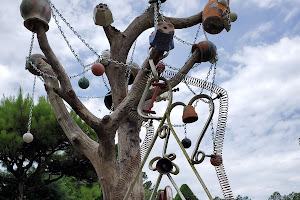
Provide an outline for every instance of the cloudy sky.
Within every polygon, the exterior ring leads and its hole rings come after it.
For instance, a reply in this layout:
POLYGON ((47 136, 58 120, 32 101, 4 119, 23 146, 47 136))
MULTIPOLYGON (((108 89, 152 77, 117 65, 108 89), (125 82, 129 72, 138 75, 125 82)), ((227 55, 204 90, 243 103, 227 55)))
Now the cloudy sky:
MULTIPOLYGON (((274 191, 278 191, 282 194, 288 194, 292 192, 300 192, 300 148, 298 139, 300 135, 300 94, 298 94, 300 86, 300 20, 300 0, 249 0, 245 1, 231 0, 230 5, 232 11, 238 13, 239 18, 232 26, 232 30, 228 32, 224 31, 217 35, 208 35, 208 39, 212 41, 218 48, 219 59, 216 76, 216 84, 225 89, 229 96, 229 113, 224 145, 224 164, 234 195, 248 196, 254 200, 263 200, 268 198, 274 191)), ((20 0, 16 1, 3 1, 0 10, 0 96, 16 95, 20 85, 25 93, 31 93, 34 76, 25 70, 25 58, 29 52, 31 33, 23 25, 23 20, 19 11, 20 0)), ((84 1, 74 0, 52 0, 53 4, 76 30, 99 54, 109 46, 101 27, 93 25, 93 9, 99 2, 88 0, 84 1)), ((108 4, 114 16, 114 26, 121 30, 125 29, 132 20, 148 6, 148 0, 118 0, 112 1, 102 0, 108 4)), ((51 45, 70 76, 81 72, 82 68, 77 62, 65 43, 52 17, 50 24, 50 29, 47 33, 51 45)), ((162 10, 166 16, 179 17, 186 17, 201 11, 207 2, 206 0, 167 0, 163 5, 162 10)), ((181 171, 179 175, 174 177, 178 185, 186 183, 190 186, 199 199, 207 199, 201 187, 187 166, 175 143, 171 143, 170 152, 175 152, 178 158, 174 162, 179 165, 181 171)), ((90 71, 85 75, 90 81, 91 86, 86 90, 81 90, 77 85, 78 77, 72 79, 72 83, 78 95, 102 97, 108 92, 101 78, 93 76, 90 71)), ((213 168, 207 159, 197 167, 212 196, 222 196, 220 188, 213 168)), ((95 56, 66 27, 62 26, 63 31, 82 61, 87 64, 95 61, 95 56)), ((183 65, 187 58, 191 47, 175 41, 175 48, 165 60, 170 66, 178 68, 183 65)), ((147 54, 148 36, 154 29, 149 29, 138 38, 133 61, 141 65, 147 54)), ((197 107, 197 112, 201 116, 198 124, 187 126, 187 136, 194 142, 202 128, 205 118, 208 114, 206 105, 197 107)), ((99 117, 108 113, 103 103, 103 98, 98 99, 83 99, 84 103, 99 117)), ((176 30, 175 34, 182 39, 190 43, 194 41, 198 26, 183 30, 176 30)), ((192 70, 189 75, 204 80, 209 69, 210 64, 204 63, 192 70)), ((175 100, 186 101, 194 95, 182 84, 179 92, 175 94, 175 100)), ((200 148, 208 154, 212 152, 211 133, 209 129, 200 148)), ((42 82, 37 79, 36 96, 46 95, 42 82)), ((161 141, 154 149, 160 149, 151 154, 152 157, 161 155, 161 141)), ((175 129, 180 138, 184 138, 183 127, 175 129)), ((153 183, 157 176, 157 172, 147 172, 153 183)), ((197 42, 205 40, 202 28, 200 30, 197 42)), ((41 53, 35 40, 33 53, 41 53)), ((174 124, 181 118, 180 114, 173 114, 174 124)), ((171 183, 164 177, 161 187, 171 183)), ((199 93, 201 89, 193 87, 194 92, 199 93)), ((213 117, 216 125, 217 115, 213 117)), ((155 107, 164 107, 164 103, 155 107)))

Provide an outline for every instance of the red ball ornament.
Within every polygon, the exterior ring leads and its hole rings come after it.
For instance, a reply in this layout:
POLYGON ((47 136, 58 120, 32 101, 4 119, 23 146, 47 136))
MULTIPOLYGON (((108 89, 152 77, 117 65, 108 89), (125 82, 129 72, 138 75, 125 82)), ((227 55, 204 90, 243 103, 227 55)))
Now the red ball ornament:
POLYGON ((214 156, 213 154, 210 160, 211 164, 214 166, 220 166, 222 163, 222 156, 220 155, 215 154, 214 156))
POLYGON ((99 76, 104 75, 102 74, 106 71, 105 70, 104 66, 100 63, 95 63, 94 65, 93 63, 92 69, 91 67, 92 72, 95 76, 99 76))

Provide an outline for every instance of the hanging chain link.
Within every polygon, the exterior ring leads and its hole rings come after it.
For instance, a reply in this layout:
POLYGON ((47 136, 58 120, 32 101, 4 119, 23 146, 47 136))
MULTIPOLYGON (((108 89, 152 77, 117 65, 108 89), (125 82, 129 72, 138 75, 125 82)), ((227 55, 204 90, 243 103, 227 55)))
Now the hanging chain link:
POLYGON ((103 75, 102 74, 102 79, 104 84, 108 91, 112 91, 111 90, 106 81, 103 75))
POLYGON ((133 45, 133 48, 130 60, 130 66, 127 68, 126 73, 126 84, 127 86, 130 78, 130 76, 133 66, 132 64, 133 62, 135 50, 136 48, 137 41, 136 39, 133 45))
MULTIPOLYGON (((34 103, 34 96, 35 90, 36 80, 36 76, 34 76, 34 80, 33 85, 32 94, 30 104, 31 102, 30 106, 30 110, 28 124, 28 128, 27 133, 30 133, 32 120, 32 115, 34 103)), ((34 33, 32 33, 31 42, 30 44, 29 55, 28 57, 30 57, 32 53, 33 46, 34 40, 34 33)))
POLYGON ((161 6, 162 8, 161 4, 161 0, 158 0, 158 11, 161 16, 163 22, 165 22, 165 18, 162 11, 161 6))
POLYGON ((155 3, 154 6, 154 27, 156 27, 158 23, 158 14, 157 7, 157 3, 155 3))

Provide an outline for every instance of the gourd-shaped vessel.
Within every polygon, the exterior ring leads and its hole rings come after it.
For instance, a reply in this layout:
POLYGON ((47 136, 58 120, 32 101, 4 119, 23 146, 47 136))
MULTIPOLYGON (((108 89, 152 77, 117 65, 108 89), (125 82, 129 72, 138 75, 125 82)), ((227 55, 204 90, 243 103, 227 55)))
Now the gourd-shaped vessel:
POLYGON ((108 26, 114 22, 113 18, 112 13, 106 4, 101 3, 95 7, 94 12, 94 23, 97 25, 105 27, 108 26))
POLYGON ((214 62, 217 57, 217 49, 215 45, 210 41, 206 40, 207 41, 202 41, 197 44, 194 44, 192 47, 192 53, 197 49, 199 49, 201 53, 201 58, 197 61, 198 63, 210 61, 210 62, 214 62))
POLYGON ((202 24, 205 31, 211 34, 217 34, 221 32, 225 27, 228 32, 230 29, 230 22, 227 21, 229 13, 230 13, 229 2, 225 0, 209 0, 202 12, 202 24))
POLYGON ((37 26, 35 26, 39 23, 41 23, 44 25, 45 31, 49 31, 49 27, 48 23, 50 22, 51 16, 51 8, 49 2, 46 0, 23 0, 20 6, 21 17, 22 16, 24 20, 24 26, 29 30, 33 32, 36 32, 37 26))

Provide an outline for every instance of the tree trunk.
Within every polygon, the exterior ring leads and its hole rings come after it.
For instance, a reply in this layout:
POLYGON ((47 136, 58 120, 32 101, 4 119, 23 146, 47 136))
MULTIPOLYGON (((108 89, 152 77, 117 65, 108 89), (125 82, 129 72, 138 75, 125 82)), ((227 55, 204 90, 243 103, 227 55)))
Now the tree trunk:
POLYGON ((24 182, 22 181, 20 181, 18 185, 18 200, 23 200, 24 198, 24 182))

